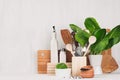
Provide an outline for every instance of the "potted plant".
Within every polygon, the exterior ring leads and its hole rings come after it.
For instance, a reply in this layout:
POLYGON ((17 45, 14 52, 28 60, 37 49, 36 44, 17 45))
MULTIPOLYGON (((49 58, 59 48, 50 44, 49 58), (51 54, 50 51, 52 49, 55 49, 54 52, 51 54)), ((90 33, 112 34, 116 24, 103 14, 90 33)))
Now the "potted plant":
MULTIPOLYGON (((90 55, 101 56, 100 59, 102 58, 101 54, 103 51, 108 49, 112 47, 116 44, 120 42, 120 25, 118 25, 112 29, 111 30, 111 31, 107 33, 105 28, 101 28, 99 24, 98 23, 95 18, 91 17, 87 17, 89 18, 86 18, 84 22, 86 29, 84 30, 78 26, 74 24, 70 24, 70 28, 72 29, 75 34, 75 36, 74 36, 76 41, 80 44, 81 47, 87 47, 85 46, 89 44, 88 42, 90 41, 88 41, 90 36, 95 36, 96 38, 96 42, 90 46, 89 51, 89 53, 90 55)), ((95 57, 93 58, 94 60, 92 61, 96 61, 95 59, 95 57)), ((102 62, 98 62, 98 61, 96 62, 97 64, 102 62)), ((97 60, 99 57, 96 58, 97 60)))
POLYGON ((56 64, 56 66, 55 73, 57 77, 57 78, 64 79, 69 79, 71 75, 71 69, 67 67, 68 66, 64 63, 60 63, 56 64))

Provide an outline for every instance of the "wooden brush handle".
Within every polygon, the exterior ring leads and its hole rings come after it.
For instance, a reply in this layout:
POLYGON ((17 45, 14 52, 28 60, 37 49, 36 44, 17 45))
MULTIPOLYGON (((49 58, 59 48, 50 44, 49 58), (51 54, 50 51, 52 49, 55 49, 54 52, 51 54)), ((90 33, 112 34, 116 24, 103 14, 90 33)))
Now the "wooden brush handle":
POLYGON ((63 40, 65 44, 72 44, 73 42, 73 40, 71 34, 68 29, 62 29, 61 31, 61 35, 63 40))

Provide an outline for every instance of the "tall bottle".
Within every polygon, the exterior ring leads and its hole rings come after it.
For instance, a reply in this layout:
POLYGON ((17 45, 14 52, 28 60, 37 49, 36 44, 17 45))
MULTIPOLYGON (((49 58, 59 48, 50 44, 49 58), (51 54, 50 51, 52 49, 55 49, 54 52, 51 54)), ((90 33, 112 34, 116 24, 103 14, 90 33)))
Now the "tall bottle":
POLYGON ((58 45, 57 41, 56 36, 55 26, 53 26, 53 30, 52 35, 50 47, 51 51, 51 63, 58 63, 58 45))

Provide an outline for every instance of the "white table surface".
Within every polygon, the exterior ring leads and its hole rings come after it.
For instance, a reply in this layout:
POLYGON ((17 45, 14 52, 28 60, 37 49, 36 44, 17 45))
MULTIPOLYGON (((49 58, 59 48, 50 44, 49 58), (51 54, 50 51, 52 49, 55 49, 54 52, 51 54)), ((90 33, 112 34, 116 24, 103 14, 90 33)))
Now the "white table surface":
MULTIPOLYGON (((59 79, 53 75, 37 74, 33 74, 35 75, 0 75, 0 80, 65 80, 63 79, 59 79)), ((116 74, 118 73, 114 74, 107 74, 97 75, 96 74, 94 78, 90 78, 76 79, 69 79, 72 80, 120 80, 120 74, 116 74)))

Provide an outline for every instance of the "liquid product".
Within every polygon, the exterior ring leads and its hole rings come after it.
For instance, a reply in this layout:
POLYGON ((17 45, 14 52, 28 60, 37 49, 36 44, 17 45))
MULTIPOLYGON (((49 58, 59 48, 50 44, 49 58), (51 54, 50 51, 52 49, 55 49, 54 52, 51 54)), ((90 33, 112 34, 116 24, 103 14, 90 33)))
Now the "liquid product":
POLYGON ((60 52, 60 63, 66 63, 66 53, 64 48, 62 48, 60 52))
POLYGON ((53 29, 51 42, 50 46, 51 52, 51 63, 58 63, 58 46, 56 36, 55 26, 53 26, 53 29))

